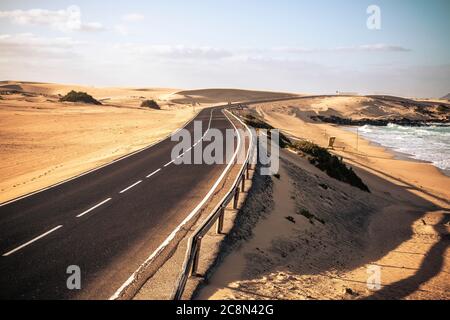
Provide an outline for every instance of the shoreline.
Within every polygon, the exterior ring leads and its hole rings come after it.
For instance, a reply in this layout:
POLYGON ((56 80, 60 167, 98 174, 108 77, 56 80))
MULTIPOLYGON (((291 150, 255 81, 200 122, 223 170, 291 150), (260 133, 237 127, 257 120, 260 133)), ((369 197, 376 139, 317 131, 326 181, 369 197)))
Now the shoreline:
MULTIPOLYGON (((351 152, 338 151, 338 153, 348 160, 348 164, 361 168, 382 177, 389 177, 389 180, 396 180, 401 185, 405 184, 415 189, 417 194, 421 194, 423 198, 438 205, 446 208, 450 208, 450 202, 448 201, 450 193, 447 189, 450 184, 450 175, 447 175, 442 169, 427 161, 412 158, 405 154, 371 140, 365 137, 359 136, 360 146, 362 142, 361 154, 355 157, 345 157, 351 152), (369 158, 375 158, 374 160, 369 158)), ((341 126, 337 126, 339 131, 344 131, 341 126)), ((348 140, 341 137, 344 143, 348 143, 348 140)), ((357 133, 351 132, 355 139, 357 133)))
POLYGON ((419 127, 442 126, 446 127, 450 126, 450 121, 448 118, 436 119, 429 119, 423 120, 403 118, 399 119, 395 118, 385 119, 378 119, 364 118, 356 120, 349 118, 344 118, 337 116, 326 116, 319 115, 315 116, 310 116, 311 120, 316 121, 343 126, 360 126, 369 125, 382 127, 386 126, 390 124, 394 124, 404 126, 419 127))
MULTIPOLYGON (((437 169, 446 176, 450 177, 450 169, 443 169, 437 166, 432 162, 424 159, 414 158, 414 154, 398 151, 393 148, 373 140, 363 135, 359 134, 359 139, 367 141, 371 145, 375 147, 381 148, 387 153, 392 155, 393 159, 413 162, 427 164, 431 165, 437 169)), ((351 132, 356 135, 356 128, 360 128, 360 126, 357 126, 337 125, 347 131, 351 132)))

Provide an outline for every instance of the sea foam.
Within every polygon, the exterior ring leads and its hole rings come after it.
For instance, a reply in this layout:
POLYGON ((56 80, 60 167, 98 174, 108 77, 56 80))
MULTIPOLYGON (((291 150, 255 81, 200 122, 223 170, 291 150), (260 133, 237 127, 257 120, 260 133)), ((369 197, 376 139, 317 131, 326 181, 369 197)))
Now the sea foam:
POLYGON ((432 163, 437 167, 446 171, 450 170, 450 126, 438 125, 433 125, 425 127, 414 127, 402 126, 394 124, 389 124, 386 126, 376 126, 366 125, 358 128, 358 132, 362 137, 398 152, 406 154, 412 158, 419 160, 427 161, 432 163))

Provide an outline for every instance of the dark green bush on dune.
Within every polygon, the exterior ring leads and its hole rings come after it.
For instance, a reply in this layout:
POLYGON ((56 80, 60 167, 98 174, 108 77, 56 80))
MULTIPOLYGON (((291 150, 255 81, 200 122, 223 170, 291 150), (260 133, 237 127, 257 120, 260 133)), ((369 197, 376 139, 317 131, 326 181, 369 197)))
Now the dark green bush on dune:
MULTIPOLYGON (((344 162, 340 160, 337 156, 331 154, 328 150, 308 141, 300 141, 294 142, 290 139, 280 132, 280 137, 279 144, 281 148, 289 147, 310 155, 310 162, 322 171, 326 172, 331 177, 343 182, 347 183, 364 191, 370 192, 369 188, 364 183, 356 174, 351 167, 347 167, 344 162)), ((243 117, 246 124, 256 128, 269 130, 274 128, 269 124, 259 117, 250 114, 243 117)))
POLYGON ((90 95, 85 92, 77 92, 73 90, 61 98, 60 97, 60 101, 65 102, 78 102, 90 104, 101 105, 101 102, 100 102, 95 99, 90 95))
POLYGON ((347 167, 338 157, 328 152, 328 150, 308 141, 302 141, 300 142, 295 142, 293 145, 294 148, 303 152, 311 156, 310 161, 311 163, 321 170, 327 173, 331 177, 343 182, 345 182, 366 192, 370 192, 370 190, 356 174, 351 167, 347 167))
POLYGON ((141 102, 141 107, 145 108, 149 108, 159 110, 161 109, 157 102, 153 100, 145 100, 141 102))

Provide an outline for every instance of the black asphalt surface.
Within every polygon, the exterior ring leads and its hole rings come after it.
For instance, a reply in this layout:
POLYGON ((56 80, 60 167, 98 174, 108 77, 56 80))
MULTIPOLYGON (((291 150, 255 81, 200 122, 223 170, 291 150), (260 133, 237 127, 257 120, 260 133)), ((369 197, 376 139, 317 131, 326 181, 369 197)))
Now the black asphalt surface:
MULTIPOLYGON (((70 181, 0 207, 0 299, 108 299, 201 201, 225 168, 227 164, 199 165, 164 165, 171 161, 172 148, 176 143, 170 137, 154 146, 70 181), (69 290, 65 284, 70 275, 66 273, 68 265, 78 265, 81 270, 81 290, 69 290), (54 231, 21 248, 26 243, 61 225, 54 231), (138 184, 124 192, 119 192, 141 180, 138 184), (77 216, 103 202, 104 203, 81 216, 77 216), (159 172, 148 178, 146 176, 160 168, 159 172)), ((203 132, 207 130, 211 116, 211 127, 223 130, 233 127, 219 108, 202 110, 195 119, 202 121, 203 132)), ((193 132, 194 125, 191 121, 185 128, 193 132)))

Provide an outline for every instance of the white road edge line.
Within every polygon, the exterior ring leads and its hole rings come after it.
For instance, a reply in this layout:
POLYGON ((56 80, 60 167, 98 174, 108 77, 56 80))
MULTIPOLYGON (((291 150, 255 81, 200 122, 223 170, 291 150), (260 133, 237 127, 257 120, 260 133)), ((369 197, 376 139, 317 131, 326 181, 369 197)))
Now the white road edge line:
MULTIPOLYGON (((197 212, 204 204, 209 198, 226 174, 231 166, 233 165, 239 151, 241 143, 241 140, 239 132, 234 124, 228 117, 225 113, 224 113, 227 118, 234 128, 238 134, 238 144, 236 149, 229 163, 207 194, 203 199, 189 214, 172 232, 161 244, 139 267, 122 285, 108 300, 115 300, 120 297, 123 290, 130 284, 134 281, 136 276, 139 272, 144 266, 161 252, 170 242, 174 238, 181 228, 195 216, 197 212)), ((212 110, 211 115, 212 117, 212 110)), ((211 124, 211 117, 210 122, 211 124)))
POLYGON ((154 171, 145 177, 148 178, 149 178, 161 170, 161 168, 158 169, 154 171))
POLYGON ((5 257, 8 256, 21 249, 42 238, 55 231, 63 226, 64 225, 58 225, 58 226, 42 234, 27 242, 12 250, 2 255, 3 256, 5 257))
POLYGON ((76 216, 77 218, 81 217, 86 214, 100 206, 107 202, 111 200, 113 198, 108 198, 94 206, 87 210, 76 216))
POLYGON ((138 181, 124 189, 119 192, 121 194, 127 191, 137 185, 143 181, 141 180, 138 181))

